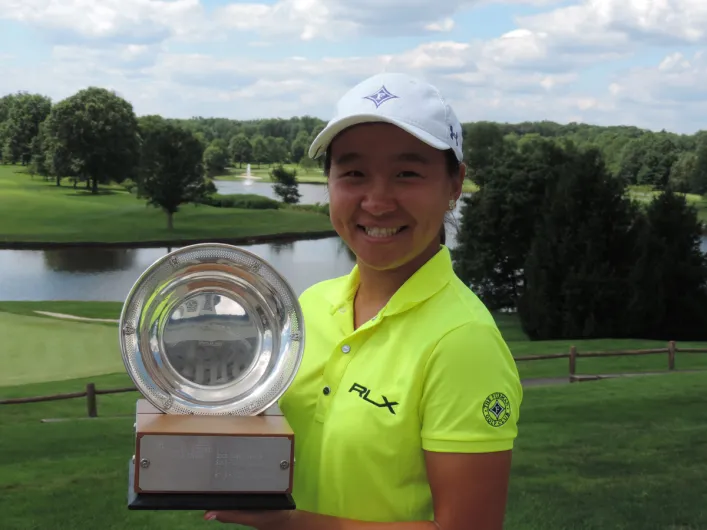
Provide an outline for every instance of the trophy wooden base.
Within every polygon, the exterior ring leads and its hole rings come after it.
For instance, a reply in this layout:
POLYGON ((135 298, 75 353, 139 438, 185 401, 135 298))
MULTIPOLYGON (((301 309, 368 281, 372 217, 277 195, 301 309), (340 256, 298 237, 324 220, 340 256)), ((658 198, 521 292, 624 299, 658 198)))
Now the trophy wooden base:
POLYGON ((136 493, 134 486, 134 465, 129 461, 129 482, 127 500, 127 505, 129 510, 157 511, 161 510, 178 511, 239 510, 296 510, 296 504, 291 494, 198 494, 182 493, 178 494, 136 493))
POLYGON ((135 454, 129 464, 128 508, 134 510, 286 510, 296 508, 291 494, 294 462, 294 433, 276 405, 260 416, 208 416, 165 414, 155 408, 143 399, 137 402, 135 430, 135 454))

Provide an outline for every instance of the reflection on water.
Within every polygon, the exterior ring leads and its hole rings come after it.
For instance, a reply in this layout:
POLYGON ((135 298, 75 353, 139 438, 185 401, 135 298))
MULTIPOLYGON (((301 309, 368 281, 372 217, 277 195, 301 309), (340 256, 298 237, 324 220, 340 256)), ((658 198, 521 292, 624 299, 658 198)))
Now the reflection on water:
MULTIPOLYGON (((141 274, 156 260, 175 248, 158 247, 134 249, 78 248, 55 250, 0 250, 0 300, 93 300, 124 301, 131 287, 141 274)), ((339 237, 321 239, 249 245, 243 245, 244 249, 252 252, 269 262, 284 276, 298 295, 315 283, 349 273, 355 261, 354 255, 339 237)), ((453 219, 447 227, 447 245, 453 248, 456 244, 456 231, 460 218, 458 208, 453 219)), ((703 238, 702 247, 707 252, 707 238, 703 238)))
MULTIPOLYGON (((216 181, 217 190, 221 194, 255 194, 265 196, 276 200, 280 200, 273 190, 272 184, 268 182, 254 181, 247 185, 244 181, 216 181)), ((323 184, 315 184, 301 183, 298 187, 301 196, 300 201, 301 204, 329 203, 327 186, 323 184)))
POLYGON ((136 249, 81 248, 81 247, 74 248, 54 249, 42 251, 44 262, 50 270, 59 272, 88 273, 124 270, 129 269, 135 263, 136 249))
MULTIPOLYGON (((0 300, 89 300, 124 301, 131 287, 141 274, 155 261, 177 247, 118 249, 83 248, 81 252, 72 252, 65 250, 0 250, 0 300)), ((348 274, 355 262, 352 255, 338 237, 321 239, 249 245, 241 246, 271 263, 286 279, 298 295, 310 286, 322 280, 348 274)))

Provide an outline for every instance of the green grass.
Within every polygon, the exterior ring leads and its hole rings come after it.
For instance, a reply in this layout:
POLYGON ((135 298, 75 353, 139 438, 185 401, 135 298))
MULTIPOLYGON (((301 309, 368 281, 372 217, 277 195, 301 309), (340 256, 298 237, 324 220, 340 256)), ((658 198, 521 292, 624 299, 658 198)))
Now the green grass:
POLYGON ((329 218, 321 214, 295 209, 265 210, 211 207, 206 205, 184 205, 174 217, 174 231, 168 231, 166 216, 161 210, 147 206, 145 202, 117 186, 102 187, 99 194, 94 195, 80 186, 76 190, 68 182, 60 187, 37 176, 33 178, 19 166, 0 166, 0 243, 19 242, 45 243, 82 242, 128 243, 133 242, 200 240, 212 238, 231 239, 287 233, 324 232, 332 230, 329 218))
MULTIPOLYGON (((42 311, 68 314, 83 317, 109 319, 119 319, 123 303, 118 302, 90 301, 0 301, 0 312, 11 313, 19 315, 39 316, 34 311, 42 311)), ((55 321, 54 317, 42 317, 47 318, 55 321)))
MULTIPOLYGON (((65 301, 41 302, 7 302, 0 302, 0 336, 4 337, 3 344, 9 347, 0 348, 0 365, 13 367, 0 373, 0 385, 19 384, 62 380, 123 370, 115 324, 78 322, 37 315, 37 310, 87 317, 118 319, 122 305, 118 302, 87 302, 65 301)), ((666 347, 667 343, 659 341, 620 339, 569 340, 555 341, 530 341, 523 332, 516 314, 496 314, 497 323, 514 356, 521 356, 569 352, 570 346, 575 345, 580 354, 577 363, 577 374, 607 374, 666 371, 668 367, 667 354, 598 358, 582 358, 581 353, 589 351, 609 351, 666 347)), ((536 361, 519 361, 518 366, 522 378, 564 378, 569 376, 568 359, 552 359, 536 361)), ((707 354, 691 354, 678 352, 676 356, 676 368, 680 370, 707 369, 707 354)), ((678 342, 678 347, 693 348, 707 348, 707 343, 678 342)))
POLYGON ((19 385, 32 382, 53 381, 88 376, 113 373, 124 370, 119 349, 117 325, 88 323, 48 318, 39 318, 8 313, 0 313, 0 335, 2 342, 0 349, 0 365, 3 369, 0 373, 0 385, 19 385))
MULTIPOLYGON (((649 203, 653 198, 662 192, 654 190, 649 186, 631 186, 629 189, 629 195, 636 200, 643 203, 649 203)), ((707 198, 699 195, 686 193, 684 195, 687 203, 695 207, 697 212, 698 217, 702 222, 707 222, 707 198)))
POLYGON ((707 417, 704 408, 704 390, 707 386, 707 373, 670 375, 578 384, 556 387, 526 389, 519 439, 515 450, 507 528, 522 530, 611 530, 694 530, 707 528, 707 505, 704 501, 704 478, 707 474, 707 459, 696 457, 707 454, 707 417))
MULTIPOLYGON (((526 389, 514 459, 506 526, 515 530, 666 530, 671 529, 694 530, 707 528, 707 505, 703 502, 704 478, 707 473, 707 459, 697 456, 707 454, 707 420, 703 406, 707 374, 681 374, 526 389)), ((201 512, 129 512, 125 506, 127 462, 133 452, 133 417, 137 393, 98 396, 98 419, 86 419, 85 399, 18 405, 0 406, 0 510, 3 530, 100 528, 104 530, 151 530, 158 527, 179 530, 206 528, 201 512), (41 423, 46 418, 62 418, 69 421, 41 423)), ((0 389, 0 396, 15 397, 49 394, 81 389, 89 379, 102 388, 125 386, 129 381, 124 374, 0 389)))
MULTIPOLYGON (((579 355, 576 366, 577 374, 591 375, 596 374, 638 373, 657 371, 666 371, 668 367, 667 353, 644 356, 629 356, 598 358, 581 358, 581 352, 638 350, 645 349, 667 348, 667 342, 641 339, 603 339, 530 341, 522 329, 517 314, 495 314, 496 322, 513 355, 517 357, 557 353, 568 353, 573 345, 577 348, 579 355)), ((569 359, 550 359, 549 360, 519 361, 518 366, 522 379, 569 377, 569 359)), ((677 352, 676 357, 676 369, 683 370, 707 369, 707 354, 692 354, 677 352)), ((678 348, 707 348, 707 342, 677 342, 678 348)))

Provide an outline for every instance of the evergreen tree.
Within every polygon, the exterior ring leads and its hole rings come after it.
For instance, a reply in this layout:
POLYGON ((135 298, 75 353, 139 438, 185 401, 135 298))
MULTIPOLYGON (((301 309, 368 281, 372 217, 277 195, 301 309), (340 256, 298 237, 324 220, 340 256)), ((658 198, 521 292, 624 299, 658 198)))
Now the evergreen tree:
POLYGON ((273 189, 276 195, 280 197, 284 203, 290 204, 294 204, 298 203, 301 196, 298 187, 298 182, 296 178, 297 173, 296 170, 288 170, 281 165, 279 165, 272 169, 270 173, 273 182, 273 189))
POLYGON ((635 337, 651 338, 663 340, 707 340, 707 258, 700 248, 702 229, 695 209, 689 205, 684 197, 668 189, 649 204, 643 217, 635 248, 636 262, 631 276, 632 292, 627 313, 632 319, 630 326, 635 337))
POLYGON ((507 150, 504 156, 493 160, 484 170, 484 185, 462 205, 462 218, 457 238, 459 245, 453 252, 456 272, 463 281, 472 286, 473 290, 490 309, 515 308, 524 283, 523 268, 532 242, 536 224, 541 214, 547 188, 567 172, 567 166, 572 160, 556 141, 538 138, 507 150))
POLYGON ((626 196, 623 182, 609 175, 598 149, 579 150, 568 144, 566 152, 573 162, 565 167, 566 172, 547 193, 525 265, 525 287, 518 304, 519 316, 525 332, 533 339, 616 337, 625 335, 626 301, 629 290, 629 277, 634 258, 631 243, 635 238, 637 207, 626 196))

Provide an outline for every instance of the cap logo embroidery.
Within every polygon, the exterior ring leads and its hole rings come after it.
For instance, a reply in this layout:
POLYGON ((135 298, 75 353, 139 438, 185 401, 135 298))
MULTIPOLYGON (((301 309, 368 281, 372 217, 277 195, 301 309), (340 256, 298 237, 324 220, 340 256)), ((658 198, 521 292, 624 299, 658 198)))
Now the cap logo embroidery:
POLYGON ((363 98, 372 101, 378 109, 383 103, 392 99, 397 99, 398 97, 393 94, 383 85, 379 90, 372 94, 363 98))
POLYGON ((450 132, 450 138, 453 140, 455 140, 457 147, 459 144, 459 134, 456 132, 454 130, 452 125, 449 126, 450 132))

